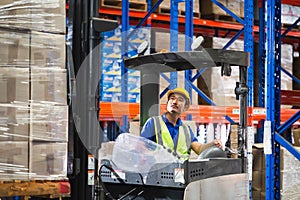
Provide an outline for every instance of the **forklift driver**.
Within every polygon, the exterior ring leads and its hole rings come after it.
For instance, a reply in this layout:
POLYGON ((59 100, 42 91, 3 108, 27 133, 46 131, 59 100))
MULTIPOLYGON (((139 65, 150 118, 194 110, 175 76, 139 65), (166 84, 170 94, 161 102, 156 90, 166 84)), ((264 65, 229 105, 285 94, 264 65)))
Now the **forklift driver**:
POLYGON ((190 98, 188 93, 185 89, 181 88, 176 88, 168 91, 167 96, 168 99, 167 104, 167 112, 160 116, 155 116, 148 119, 143 127, 141 132, 141 136, 153 141, 169 149, 176 155, 185 160, 189 159, 190 155, 191 149, 198 155, 204 150, 214 145, 222 149, 222 144, 220 140, 216 139, 208 144, 200 144, 189 126, 183 122, 180 118, 181 113, 188 110, 190 106, 190 98))

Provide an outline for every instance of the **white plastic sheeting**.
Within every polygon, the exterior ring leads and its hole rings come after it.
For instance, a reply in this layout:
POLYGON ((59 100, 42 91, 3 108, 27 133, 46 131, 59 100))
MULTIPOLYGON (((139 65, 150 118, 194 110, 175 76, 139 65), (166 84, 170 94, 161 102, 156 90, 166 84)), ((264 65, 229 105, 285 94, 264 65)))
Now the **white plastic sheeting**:
MULTIPOLYGON (((125 171, 143 173, 149 173, 154 165, 160 163, 162 168, 165 167, 171 163, 178 163, 182 162, 167 149, 160 145, 152 141, 145 138, 133 135, 129 133, 122 133, 117 138, 113 149, 112 158, 112 162, 119 168, 125 171)), ((154 169, 157 170, 157 167, 154 169)))

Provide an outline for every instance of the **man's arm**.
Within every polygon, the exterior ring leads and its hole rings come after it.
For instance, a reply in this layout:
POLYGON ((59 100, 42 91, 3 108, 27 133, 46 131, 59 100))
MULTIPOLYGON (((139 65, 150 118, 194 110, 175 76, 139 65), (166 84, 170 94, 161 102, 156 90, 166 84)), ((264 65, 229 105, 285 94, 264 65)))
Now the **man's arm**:
POLYGON ((149 118, 144 125, 140 135, 142 136, 140 137, 144 137, 154 142, 156 142, 156 137, 154 125, 154 121, 153 118, 149 118))
POLYGON ((200 153, 206 149, 211 146, 215 146, 214 145, 220 148, 222 148, 222 144, 220 140, 216 139, 215 140, 209 143, 205 144, 201 144, 198 142, 193 142, 191 143, 191 147, 195 153, 199 155, 200 153))
POLYGON ((194 152, 199 155, 200 153, 209 147, 214 145, 220 148, 222 148, 222 146, 223 146, 221 141, 217 139, 216 139, 209 143, 205 144, 200 144, 194 134, 191 128, 190 129, 190 125, 189 127, 188 125, 190 133, 192 141, 191 139, 191 147, 194 152))

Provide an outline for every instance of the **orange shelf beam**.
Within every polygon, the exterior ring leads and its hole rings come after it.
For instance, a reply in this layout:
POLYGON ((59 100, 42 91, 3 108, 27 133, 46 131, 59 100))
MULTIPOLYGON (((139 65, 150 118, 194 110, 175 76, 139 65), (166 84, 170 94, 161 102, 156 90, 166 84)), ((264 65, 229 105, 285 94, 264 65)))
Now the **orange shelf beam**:
MULTIPOLYGON (((201 123, 211 123, 209 122, 218 123, 229 123, 223 116, 228 116, 232 119, 237 122, 239 121, 239 106, 233 107, 212 106, 200 105, 192 105, 189 111, 183 113, 182 118, 186 119, 188 114, 192 114, 192 120, 201 123)), ((100 102, 100 121, 121 121, 123 115, 127 115, 130 120, 138 116, 140 112, 139 105, 138 103, 111 102, 100 102)), ((254 125, 260 120, 266 118, 266 112, 264 108, 253 108, 252 114, 252 118, 254 125)), ((288 119, 298 111, 298 109, 281 109, 281 121, 284 122, 288 119)), ((162 104, 160 109, 161 113, 165 112, 166 108, 166 104, 162 104)), ((300 123, 300 120, 297 121, 300 123)))
MULTIPOLYGON (((237 31, 242 29, 243 25, 242 24, 227 22, 220 22, 211 20, 194 18, 194 25, 202 26, 212 28, 217 28, 235 30, 237 31)), ((165 22, 169 23, 170 21, 170 15, 166 15, 162 14, 152 13, 149 18, 150 21, 151 19, 151 23, 152 27, 155 23, 152 22, 156 21, 165 22)), ((117 8, 112 8, 100 7, 99 12, 100 14, 113 15, 122 16, 122 10, 117 8)), ((134 18, 138 18, 141 19, 145 17, 146 13, 147 12, 137 11, 129 11, 129 16, 134 18)), ((287 35, 287 36, 294 37, 300 37, 300 32, 298 31, 290 31, 287 35)), ((178 18, 178 22, 182 24, 185 24, 185 18, 181 16, 179 17, 178 18)), ((254 32, 258 33, 259 29, 258 25, 253 27, 254 32)), ((160 27, 162 26, 162 27, 166 28, 169 26, 166 24, 161 24, 160 27)), ((282 30, 283 34, 284 30, 282 30)), ((197 29, 197 27, 194 28, 197 29)))

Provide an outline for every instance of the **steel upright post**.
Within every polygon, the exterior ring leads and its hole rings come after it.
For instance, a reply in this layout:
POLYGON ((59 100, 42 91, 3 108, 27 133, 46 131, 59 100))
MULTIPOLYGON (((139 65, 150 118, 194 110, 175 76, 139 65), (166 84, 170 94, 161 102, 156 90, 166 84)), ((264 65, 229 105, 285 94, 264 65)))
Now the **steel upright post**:
MULTIPOLYGON (((128 55, 128 40, 129 20, 129 0, 122 0, 122 52, 121 50, 122 57, 122 61, 124 57, 128 55)), ((121 94, 122 92, 121 101, 124 102, 128 102, 128 71, 126 67, 124 66, 124 62, 122 62, 121 65, 121 78, 122 76, 121 83, 121 94)), ((122 118, 122 122, 123 122, 121 129, 122 132, 128 132, 129 127, 128 122, 128 116, 124 115, 122 118)))
POLYGON ((266 200, 280 199, 280 148, 279 144, 275 140, 275 131, 280 125, 280 83, 281 77, 280 73, 281 47, 281 0, 268 0, 266 6, 265 10, 267 11, 266 24, 265 31, 266 29, 266 64, 265 62, 266 68, 266 117, 264 137, 264 146, 266 157, 266 200))

